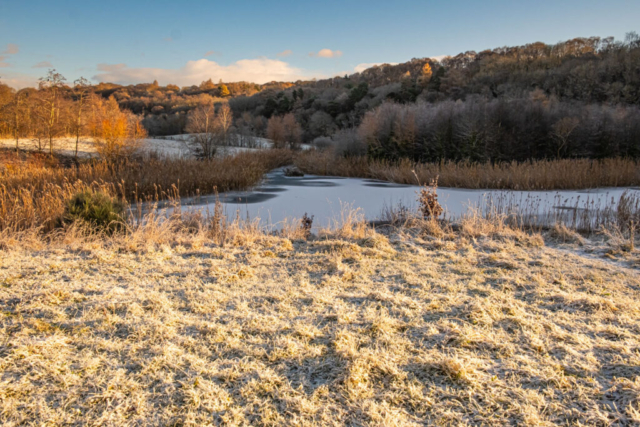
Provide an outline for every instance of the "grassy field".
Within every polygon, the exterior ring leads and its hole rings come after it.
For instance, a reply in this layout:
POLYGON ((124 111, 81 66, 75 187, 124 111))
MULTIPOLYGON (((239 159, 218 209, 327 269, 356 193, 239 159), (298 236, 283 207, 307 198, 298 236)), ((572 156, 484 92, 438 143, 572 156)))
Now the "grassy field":
MULTIPOLYGON (((586 237, 558 224, 540 234, 502 216, 471 212, 453 225, 425 219, 403 210, 387 212, 390 225, 376 229, 365 223, 361 212, 346 210, 332 228, 310 235, 311 221, 290 220, 277 232, 261 229, 259 222, 227 221, 218 203, 211 216, 175 210, 169 218, 153 208, 144 217, 118 216, 115 205, 204 193, 203 188, 238 189, 254 186, 269 169, 296 161, 314 161, 317 168, 324 154, 269 150, 208 161, 151 157, 126 163, 86 162, 74 167, 43 156, 0 157, 0 423, 4 425, 266 425, 632 425, 640 423, 640 253, 637 249, 638 200, 632 198, 609 225, 586 237), (68 220, 79 193, 99 211, 84 210, 68 220)), ((631 176, 629 160, 612 160, 601 165, 605 178, 618 168, 621 175, 631 176)), ((381 165, 387 175, 374 177, 398 181, 407 173, 408 165, 381 165)), ((531 168, 557 170, 571 165, 549 162, 531 168)), ((472 165, 461 166, 460 180, 472 178, 472 165)), ((421 179, 432 173, 428 165, 415 171, 421 179)), ((588 162, 576 163, 576 170, 587 176, 588 162)))
POLYGON ((86 234, 72 226, 47 239, 34 232, 0 234, 0 297, 2 345, 0 349, 0 422, 5 425, 383 425, 630 425, 640 423, 640 254, 615 236, 586 239, 562 228, 544 235, 528 234, 474 217, 467 218, 455 232, 432 221, 375 231, 351 215, 348 220, 307 240, 294 222, 279 235, 266 234, 250 224, 231 224, 224 231, 186 216, 162 222, 150 221, 127 234, 109 237, 86 234))

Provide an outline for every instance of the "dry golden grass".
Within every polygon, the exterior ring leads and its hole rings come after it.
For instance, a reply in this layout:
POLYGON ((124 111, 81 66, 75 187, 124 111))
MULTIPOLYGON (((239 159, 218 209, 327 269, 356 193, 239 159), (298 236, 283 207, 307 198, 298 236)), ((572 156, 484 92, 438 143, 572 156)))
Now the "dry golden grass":
POLYGON ((364 157, 345 158, 336 156, 331 152, 307 151, 296 157, 296 165, 306 173, 325 175, 370 178, 406 184, 416 184, 416 173, 421 183, 426 183, 437 178, 440 186, 449 187, 530 190, 578 189, 585 188, 631 186, 640 185, 640 166, 637 161, 629 159, 608 159, 600 160, 576 159, 535 161, 528 163, 513 162, 494 164, 479 164, 464 162, 447 162, 426 164, 414 163, 406 159, 396 162, 374 160, 364 157))
POLYGON ((129 201, 167 198, 171 196, 189 196, 212 193, 215 189, 222 191, 245 189, 258 183, 265 173, 274 168, 291 163, 292 153, 286 150, 266 150, 258 152, 239 153, 233 156, 205 161, 190 159, 149 157, 133 161, 114 163, 99 161, 87 162, 76 167, 64 167, 51 160, 35 155, 21 159, 6 153, 0 159, 0 229, 24 229, 32 227, 42 227, 46 230, 52 229, 72 195, 88 188, 98 189, 120 199, 129 201))
POLYGON ((6 425, 381 425, 630 425, 640 423, 640 295, 637 251, 604 258, 595 239, 581 248, 571 243, 545 247, 542 238, 470 215, 456 233, 431 220, 381 232, 365 226, 356 212, 345 211, 345 222, 305 241, 292 225, 287 231, 294 239, 262 232, 255 224, 227 223, 223 239, 209 221, 188 216, 148 221, 124 235, 95 236, 75 225, 44 241, 35 231, 0 234, 0 335, 0 422, 6 425))

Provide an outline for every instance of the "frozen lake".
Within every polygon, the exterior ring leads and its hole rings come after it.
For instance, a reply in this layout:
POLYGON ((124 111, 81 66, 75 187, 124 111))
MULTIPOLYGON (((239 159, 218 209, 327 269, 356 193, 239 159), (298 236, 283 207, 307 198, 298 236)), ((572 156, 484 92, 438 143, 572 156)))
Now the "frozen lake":
MULTIPOLYGON (((225 193, 218 195, 227 217, 259 218, 264 225, 276 226, 286 219, 300 218, 306 213, 315 217, 314 226, 326 226, 340 219, 343 205, 360 209, 368 220, 380 219, 382 212, 386 208, 402 205, 412 210, 418 210, 417 198, 420 187, 365 179, 307 175, 303 177, 285 177, 282 168, 268 173, 261 185, 250 191, 225 193)), ((625 191, 640 198, 640 190, 636 188, 604 188, 584 190, 538 191, 522 191, 444 188, 440 187, 437 192, 440 204, 445 208, 445 215, 451 219, 458 218, 472 206, 486 210, 490 203, 503 209, 516 209, 530 215, 546 215, 550 214, 573 215, 587 208, 591 211, 608 208, 613 209, 625 191)), ((196 199, 182 199, 183 210, 199 209, 213 213, 215 196, 203 196, 196 199)))

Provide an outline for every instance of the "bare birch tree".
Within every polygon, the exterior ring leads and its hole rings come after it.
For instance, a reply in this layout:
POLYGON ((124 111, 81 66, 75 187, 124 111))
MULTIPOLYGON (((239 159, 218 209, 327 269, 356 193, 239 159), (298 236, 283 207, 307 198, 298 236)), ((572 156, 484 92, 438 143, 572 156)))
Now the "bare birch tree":
POLYGON ((62 129, 60 118, 60 107, 62 95, 61 92, 65 79, 61 74, 52 69, 48 73, 46 77, 40 79, 38 95, 38 115, 49 143, 49 149, 50 155, 53 155, 53 141, 60 133, 62 129))
POLYGON ((213 103, 207 103, 200 105, 190 112, 187 120, 187 124, 185 130, 190 134, 189 138, 190 144, 201 157, 208 159, 214 158, 218 147, 218 140, 215 107, 213 103))
POLYGON ((87 79, 81 78, 75 81, 73 91, 74 101, 71 107, 71 113, 70 117, 71 121, 71 129, 76 137, 74 158, 77 160, 78 154, 79 139, 86 126, 86 114, 88 107, 88 100, 90 95, 91 85, 87 79))

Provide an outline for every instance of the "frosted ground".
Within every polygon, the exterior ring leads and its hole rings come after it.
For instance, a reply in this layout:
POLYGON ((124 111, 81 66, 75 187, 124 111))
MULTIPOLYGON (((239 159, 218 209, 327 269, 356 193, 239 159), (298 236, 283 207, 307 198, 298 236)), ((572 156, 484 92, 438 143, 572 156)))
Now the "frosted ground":
MULTIPOLYGON (((177 157, 192 157, 193 153, 187 144, 188 135, 173 135, 171 136, 144 139, 140 148, 141 152, 155 153, 166 156, 177 157)), ((253 138, 251 145, 257 148, 247 147, 221 146, 217 153, 217 157, 235 154, 239 152, 261 149, 271 148, 272 142, 265 138, 253 138)), ((54 142, 54 152, 67 156, 73 156, 75 153, 75 145, 76 141, 75 137, 66 137, 62 138, 57 138, 54 142)), ((78 156, 82 158, 98 157, 93 140, 89 138, 84 137, 80 139, 78 146, 78 156)), ((32 151, 38 151, 39 148, 37 140, 24 138, 19 141, 20 149, 32 151)), ((0 139, 0 148, 15 148, 15 140, 9 139, 0 139)), ((43 147, 42 151, 49 152, 48 142, 43 140, 43 147)), ((309 149, 309 145, 303 144, 302 149, 309 149)))
MULTIPOLYGON (((146 138, 143 142, 141 149, 148 152, 156 152, 164 155, 181 157, 182 156, 190 156, 190 151, 183 141, 164 139, 146 138)), ((66 137, 62 138, 57 138, 54 142, 54 152, 67 156, 73 156, 75 153, 75 137, 66 137)), ((98 157, 92 138, 81 138, 78 145, 78 156, 82 158, 98 157)), ((21 139, 19 143, 20 149, 32 151, 38 151, 38 141, 31 139, 21 139)), ((0 147, 5 148, 15 148, 15 140, 7 139, 0 139, 0 147)), ((43 142, 43 151, 49 152, 48 142, 43 142)))

